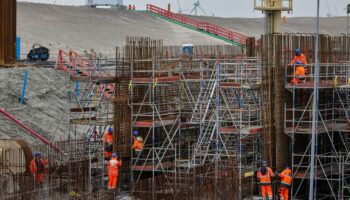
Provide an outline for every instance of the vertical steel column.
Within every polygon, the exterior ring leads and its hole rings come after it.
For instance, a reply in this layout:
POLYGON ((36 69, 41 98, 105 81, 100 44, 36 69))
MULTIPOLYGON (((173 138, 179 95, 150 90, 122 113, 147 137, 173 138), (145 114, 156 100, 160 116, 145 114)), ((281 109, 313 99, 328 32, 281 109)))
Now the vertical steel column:
POLYGON ((311 150, 310 172, 309 194, 309 200, 313 200, 315 196, 314 194, 316 191, 314 187, 315 182, 316 183, 315 179, 317 179, 317 177, 315 173, 315 157, 317 154, 317 152, 315 152, 317 143, 317 132, 316 127, 317 129, 318 115, 318 92, 319 70, 318 52, 319 44, 319 16, 320 0, 317 0, 317 29, 316 34, 315 55, 315 70, 313 98, 312 120, 312 129, 311 150))
POLYGON ((152 63, 152 90, 151 88, 152 93, 151 95, 152 101, 152 169, 152 199, 155 200, 156 185, 155 182, 155 144, 155 112, 156 108, 155 101, 155 93, 156 89, 155 86, 156 81, 155 72, 155 61, 153 58, 152 63))
POLYGON ((216 84, 215 93, 216 97, 215 98, 215 119, 216 117, 215 124, 215 130, 216 128, 215 135, 215 160, 215 186, 214 184, 215 192, 215 199, 218 199, 218 191, 217 187, 218 185, 218 181, 219 165, 220 153, 222 146, 219 147, 219 143, 220 123, 219 124, 220 116, 220 71, 221 65, 220 65, 217 60, 217 63, 215 63, 216 71, 216 75, 215 80, 216 84))

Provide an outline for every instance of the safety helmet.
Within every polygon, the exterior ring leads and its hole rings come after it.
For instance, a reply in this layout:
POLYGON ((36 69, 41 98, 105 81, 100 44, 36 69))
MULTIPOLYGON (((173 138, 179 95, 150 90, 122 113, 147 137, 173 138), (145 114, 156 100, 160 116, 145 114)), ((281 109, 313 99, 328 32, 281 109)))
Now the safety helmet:
POLYGON ((301 65, 303 63, 299 60, 297 61, 296 62, 297 65, 301 65))
POLYGON ((112 134, 113 132, 113 128, 111 126, 108 130, 108 133, 112 134))
POLYGON ((118 156, 117 153, 112 153, 112 157, 117 157, 118 156))
POLYGON ((267 166, 267 161, 265 160, 262 161, 262 166, 265 167, 267 166))
POLYGON ((141 137, 139 135, 136 139, 141 142, 143 141, 143 138, 141 137))
POLYGON ((295 52, 296 56, 300 56, 301 54, 301 49, 296 49, 295 52))
POLYGON ((139 133, 138 130, 134 130, 133 133, 134 136, 138 136, 139 133))
POLYGON ((286 165, 288 166, 285 166, 286 169, 291 169, 290 166, 286 165))

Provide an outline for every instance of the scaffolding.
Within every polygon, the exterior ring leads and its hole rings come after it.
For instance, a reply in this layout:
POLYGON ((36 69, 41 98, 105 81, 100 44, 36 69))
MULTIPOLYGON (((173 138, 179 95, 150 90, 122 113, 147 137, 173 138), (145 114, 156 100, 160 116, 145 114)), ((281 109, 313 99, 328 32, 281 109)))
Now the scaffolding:
POLYGON ((153 199, 178 196, 193 199, 208 197, 213 199, 228 198, 240 198, 252 196, 254 178, 253 177, 261 158, 260 151, 261 115, 260 109, 261 99, 260 94, 261 66, 257 58, 241 58, 221 60, 205 59, 199 60, 177 59, 157 59, 132 61, 131 66, 130 99, 132 122, 132 131, 137 129, 144 140, 144 147, 140 155, 132 155, 132 177, 134 194, 143 198, 153 199))
MULTIPOLYGON (((319 86, 319 98, 317 114, 316 143, 316 157, 315 180, 317 187, 317 192, 314 196, 318 199, 345 199, 349 198, 349 190, 347 184, 349 180, 348 158, 349 156, 349 139, 348 135, 349 131, 349 93, 350 89, 349 80, 350 67, 349 63, 320 63, 319 86)), ((312 115, 313 83, 315 64, 309 64, 304 66, 307 70, 306 80, 301 83, 293 84, 288 82, 294 78, 295 65, 286 67, 285 73, 286 81, 285 87, 291 94, 291 100, 286 102, 285 111, 285 133, 289 135, 292 139, 292 147, 293 189, 292 198, 298 199, 305 198, 305 189, 308 183, 310 174, 311 137, 312 115)))
MULTIPOLYGON (((180 91, 179 72, 177 65, 178 61, 164 61, 133 61, 131 64, 131 99, 132 127, 132 131, 137 130, 140 132, 140 136, 144 139, 144 146, 140 155, 133 155, 132 159, 133 181, 138 182, 142 177, 147 176, 146 172, 150 172, 152 177, 152 182, 155 182, 156 172, 172 172, 175 170, 176 154, 176 142, 180 129, 180 111, 178 95, 180 91)), ((155 195, 155 184, 150 188, 141 188, 151 191, 155 195)))
MULTIPOLYGON (((234 171, 231 188, 227 188, 226 194, 230 194, 230 191, 236 191, 233 196, 231 192, 231 198, 241 199, 252 194, 253 189, 252 187, 253 183, 248 184, 242 184, 246 176, 253 176, 260 161, 260 134, 262 130, 261 124, 261 113, 260 109, 261 101, 260 93, 261 73, 261 66, 259 60, 255 58, 239 58, 235 60, 230 60, 210 61, 205 61, 200 66, 200 91, 194 112, 191 121, 199 124, 199 134, 191 161, 193 165, 202 165, 211 163, 214 170, 212 174, 215 186, 217 180, 224 171, 234 171)), ((215 194, 214 198, 220 197, 215 194)))
POLYGON ((103 140, 103 136, 106 130, 114 125, 114 111, 113 102, 115 95, 115 83, 117 82, 116 73, 116 65, 115 60, 102 59, 91 55, 90 58, 86 58, 73 51, 66 53, 60 50, 60 68, 68 72, 69 80, 69 85, 67 93, 68 98, 69 110, 68 118, 69 118, 67 141, 70 143, 69 147, 74 148, 80 148, 79 152, 72 149, 68 149, 67 154, 68 159, 68 172, 67 176, 70 181, 68 184, 68 191, 74 191, 82 194, 87 193, 101 189, 104 189, 106 179, 107 181, 105 163, 103 152, 104 147, 103 140), (86 171, 87 183, 83 186, 81 180, 83 176, 81 176, 82 171, 86 171), (83 141, 83 145, 78 141, 83 141), (70 166, 80 166, 72 168, 70 166))

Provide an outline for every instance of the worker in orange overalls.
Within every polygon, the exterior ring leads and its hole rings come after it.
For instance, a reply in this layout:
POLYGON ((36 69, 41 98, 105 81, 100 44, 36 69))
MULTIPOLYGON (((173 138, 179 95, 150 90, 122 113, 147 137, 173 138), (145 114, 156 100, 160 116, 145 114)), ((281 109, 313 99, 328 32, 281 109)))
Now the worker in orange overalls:
POLYGON ((128 10, 132 10, 132 7, 130 3, 128 6, 128 10))
POLYGON ((295 70, 294 77, 291 81, 292 84, 294 84, 305 81, 306 77, 306 70, 304 66, 301 66, 302 62, 300 61, 298 61, 294 64, 296 64, 295 70))
POLYGON ((279 174, 279 176, 281 179, 281 181, 279 189, 280 196, 280 200, 288 200, 289 198, 289 191, 291 187, 292 179, 292 172, 289 166, 285 166, 287 167, 279 174))
POLYGON ((133 135, 133 143, 132 148, 133 148, 135 153, 135 157, 139 157, 140 154, 141 156, 141 152, 143 148, 144 143, 143 140, 143 139, 139 134, 138 130, 134 130, 133 133, 134 137, 133 135))
POLYGON ((108 163, 108 174, 109 180, 108 185, 108 189, 115 189, 117 185, 118 175, 119 166, 120 168, 122 165, 122 161, 117 159, 117 153, 112 153, 112 157, 110 161, 108 163))
POLYGON ((306 58, 304 54, 302 53, 301 49, 296 49, 295 52, 295 56, 293 60, 292 60, 290 64, 292 64, 290 65, 296 64, 297 61, 301 61, 301 64, 305 64, 303 65, 307 64, 306 58))
POLYGON ((34 176, 36 184, 41 185, 44 183, 45 177, 45 171, 46 173, 45 167, 48 163, 48 161, 43 159, 41 153, 37 152, 34 155, 34 159, 31 160, 29 168, 32 175, 34 176))
POLYGON ((267 161, 263 160, 265 161, 262 161, 262 167, 258 169, 257 177, 259 178, 260 182, 260 186, 262 198, 264 200, 267 196, 269 200, 272 200, 273 196, 272 190, 272 186, 271 177, 273 177, 275 176, 271 168, 267 166, 267 161))
POLYGON ((113 147, 113 129, 111 126, 106 133, 105 133, 103 137, 104 145, 104 152, 105 160, 109 161, 112 155, 113 147))

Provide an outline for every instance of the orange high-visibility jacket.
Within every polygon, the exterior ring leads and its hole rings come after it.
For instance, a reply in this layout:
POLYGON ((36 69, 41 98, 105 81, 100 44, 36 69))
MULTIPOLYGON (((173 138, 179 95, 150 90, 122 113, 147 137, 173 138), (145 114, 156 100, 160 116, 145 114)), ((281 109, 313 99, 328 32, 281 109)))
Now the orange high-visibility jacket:
POLYGON ((113 142, 113 134, 109 134, 108 131, 106 134, 105 132, 103 139, 105 143, 112 144, 113 142))
POLYGON ((258 171, 257 176, 259 178, 261 186, 262 185, 270 185, 271 183, 271 177, 274 177, 274 174, 271 168, 267 167, 266 166, 267 171, 265 175, 264 176, 261 172, 261 167, 258 171))
POLYGON ((120 160, 119 162, 116 158, 112 158, 108 163, 108 171, 109 175, 118 175, 119 166, 120 168, 122 165, 122 161, 120 160))
POLYGON ((136 151, 141 151, 143 147, 143 142, 141 142, 136 138, 134 138, 134 142, 132 148, 136 151))
MULTIPOLYGON (((36 173, 37 173, 38 168, 37 167, 36 162, 35 164, 35 159, 36 158, 32 159, 29 166, 31 174, 34 175, 36 173)), ((46 160, 40 159, 40 161, 44 168, 46 167, 44 166, 48 164, 48 161, 46 160)), ((45 169, 44 170, 45 172, 45 169)))
POLYGON ((279 176, 281 179, 281 185, 288 186, 288 188, 291 184, 292 182, 292 173, 291 169, 286 169, 282 171, 279 175, 279 176))
POLYGON ((289 64, 296 64, 297 61, 299 61, 303 64, 307 64, 306 58, 304 54, 299 55, 301 56, 295 56, 291 63, 289 64))

